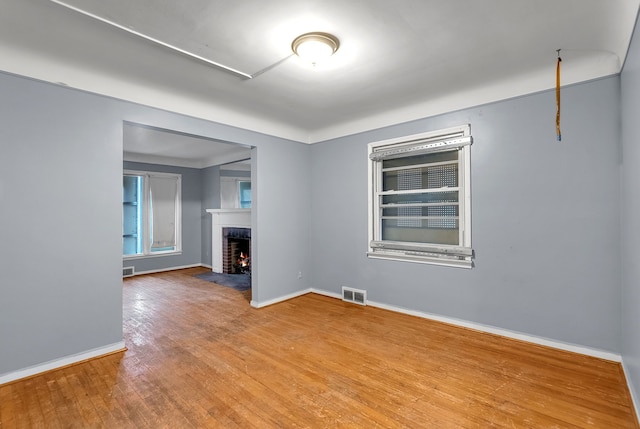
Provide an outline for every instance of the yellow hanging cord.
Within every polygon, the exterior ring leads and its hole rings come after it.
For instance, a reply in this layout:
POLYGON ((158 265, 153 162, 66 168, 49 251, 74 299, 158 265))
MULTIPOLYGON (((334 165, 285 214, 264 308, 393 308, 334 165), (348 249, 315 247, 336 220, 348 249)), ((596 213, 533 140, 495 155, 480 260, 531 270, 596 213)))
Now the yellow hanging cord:
POLYGON ((560 117, 561 113, 561 107, 560 82, 561 62, 562 60, 560 56, 560 48, 557 51, 558 56, 557 60, 556 75, 556 102, 557 106, 556 121, 556 128, 557 140, 561 141, 560 117))

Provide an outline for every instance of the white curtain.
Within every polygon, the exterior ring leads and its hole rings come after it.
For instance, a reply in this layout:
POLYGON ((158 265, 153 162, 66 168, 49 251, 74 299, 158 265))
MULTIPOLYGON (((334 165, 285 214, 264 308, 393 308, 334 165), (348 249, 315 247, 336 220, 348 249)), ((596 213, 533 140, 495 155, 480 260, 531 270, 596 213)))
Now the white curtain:
POLYGON ((158 249, 162 249, 176 246, 176 200, 178 189, 178 177, 149 176, 151 196, 151 229, 152 233, 151 242, 151 250, 158 249))

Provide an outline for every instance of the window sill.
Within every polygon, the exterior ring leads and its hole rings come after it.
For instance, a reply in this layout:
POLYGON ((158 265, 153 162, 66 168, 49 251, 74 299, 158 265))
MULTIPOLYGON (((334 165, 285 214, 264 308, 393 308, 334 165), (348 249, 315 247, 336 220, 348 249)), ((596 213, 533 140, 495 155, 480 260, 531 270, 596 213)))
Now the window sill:
POLYGON ((376 259, 390 260, 415 263, 461 268, 469 269, 473 268, 474 264, 472 260, 468 259, 460 260, 439 258, 437 257, 433 257, 410 255, 399 253, 368 252, 367 255, 369 258, 376 259))
POLYGON ((183 251, 172 251, 170 252, 159 252, 151 254, 145 255, 138 254, 134 255, 123 255, 123 260, 131 260, 140 259, 155 258, 159 257, 170 256, 181 255, 183 251))

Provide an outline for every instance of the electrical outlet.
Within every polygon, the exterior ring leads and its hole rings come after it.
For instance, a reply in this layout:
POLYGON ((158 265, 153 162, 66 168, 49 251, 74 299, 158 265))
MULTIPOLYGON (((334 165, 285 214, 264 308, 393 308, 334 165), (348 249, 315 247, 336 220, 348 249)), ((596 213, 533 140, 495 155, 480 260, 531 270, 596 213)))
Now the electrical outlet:
POLYGON ((298 273, 298 279, 302 279, 302 273, 300 270, 298 273))

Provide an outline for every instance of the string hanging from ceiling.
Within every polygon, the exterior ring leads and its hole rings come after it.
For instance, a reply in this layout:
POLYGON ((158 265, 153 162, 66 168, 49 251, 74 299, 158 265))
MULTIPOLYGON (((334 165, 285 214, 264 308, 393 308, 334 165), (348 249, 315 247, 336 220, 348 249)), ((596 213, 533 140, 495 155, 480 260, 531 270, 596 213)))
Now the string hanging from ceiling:
POLYGON ((556 117, 556 128, 557 140, 561 142, 561 130, 560 126, 561 120, 561 89, 560 91, 561 82, 560 78, 561 74, 561 64, 562 60, 560 54, 561 49, 557 49, 557 54, 556 77, 556 104, 557 108, 556 117))

